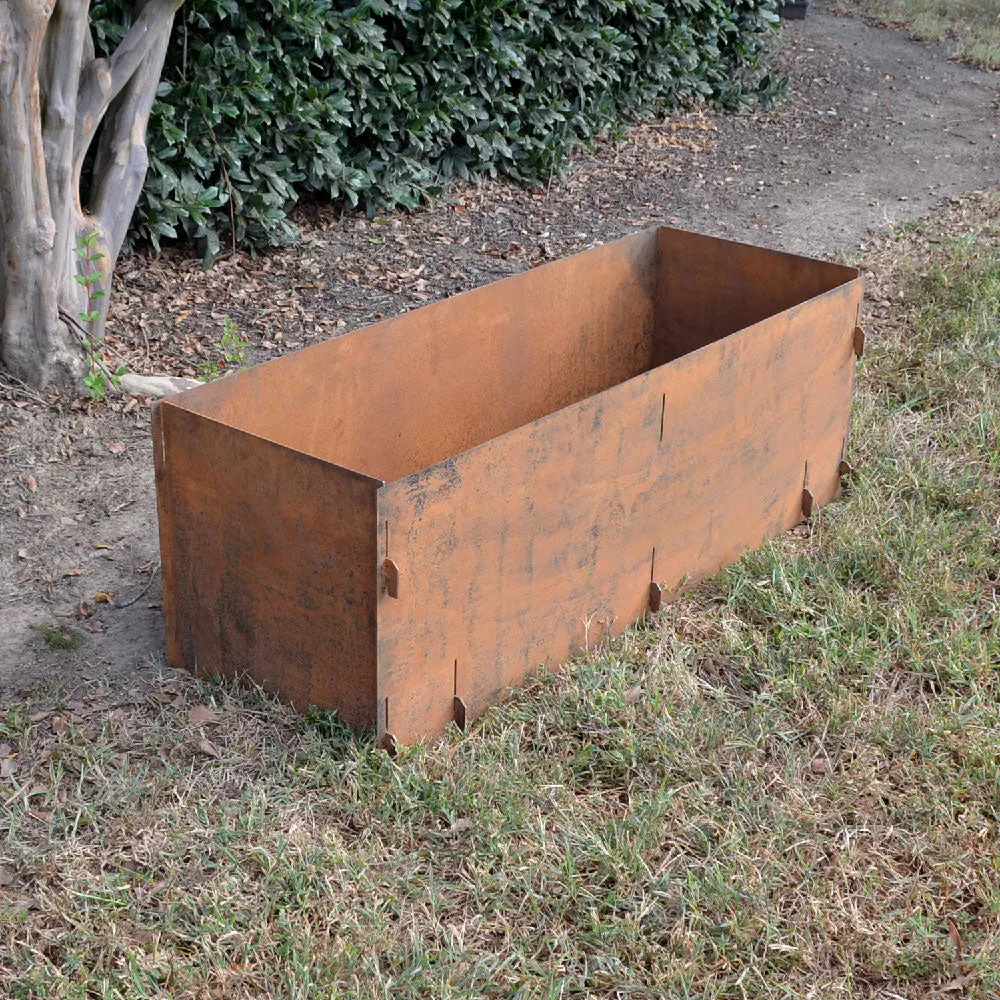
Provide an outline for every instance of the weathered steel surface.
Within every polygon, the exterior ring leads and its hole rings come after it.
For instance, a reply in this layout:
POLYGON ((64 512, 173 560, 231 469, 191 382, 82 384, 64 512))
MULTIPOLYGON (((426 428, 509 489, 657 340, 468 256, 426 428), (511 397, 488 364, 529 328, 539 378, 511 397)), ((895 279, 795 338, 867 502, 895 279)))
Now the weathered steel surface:
POLYGON ((844 459, 862 283, 851 269, 672 230, 652 230, 376 325, 176 397, 158 406, 155 431, 169 661, 202 672, 246 673, 297 705, 333 708, 354 728, 376 728, 386 745, 435 735, 451 720, 463 725, 529 672, 618 632, 658 603, 685 578, 709 573, 800 520, 837 494, 844 459))
POLYGON ((380 671, 379 698, 387 701, 386 726, 399 742, 409 742, 438 732, 452 719, 455 696, 473 717, 541 664, 558 662, 635 622, 648 607, 651 580, 675 589, 685 578, 708 574, 801 520, 804 487, 822 504, 836 496, 848 422, 854 362, 852 335, 858 307, 854 288, 838 290, 440 464, 379 490, 379 519, 389 527, 390 553, 400 570, 400 600, 380 602, 378 638, 380 671))
POLYGON ((649 369, 652 363, 656 273, 658 254, 656 231, 649 231, 457 296, 278 359, 211 384, 183 398, 191 409, 294 449, 390 482, 446 459, 649 369))
POLYGON ((203 674, 246 675, 304 711, 313 705, 336 708, 346 724, 362 729, 374 726, 376 707, 376 490, 380 483, 200 416, 171 401, 155 407, 154 442, 169 663, 203 674))
POLYGON ((655 365, 671 361, 716 340, 774 316, 813 297, 831 291, 858 277, 858 270, 802 256, 766 250, 754 246, 673 229, 659 229, 660 249, 655 365))

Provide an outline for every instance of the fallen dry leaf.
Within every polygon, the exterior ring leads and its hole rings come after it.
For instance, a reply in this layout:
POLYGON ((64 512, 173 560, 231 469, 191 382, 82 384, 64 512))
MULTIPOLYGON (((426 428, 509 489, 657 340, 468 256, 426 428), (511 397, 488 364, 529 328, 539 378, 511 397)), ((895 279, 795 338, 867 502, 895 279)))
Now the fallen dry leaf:
POLYGON ((201 751, 203 753, 214 758, 218 758, 222 755, 220 749, 214 744, 206 738, 202 738, 198 743, 198 747, 201 751))
POLYGON ((18 558, 22 560, 26 560, 29 558, 27 550, 23 548, 20 548, 17 553, 18 558))
POLYGON ((75 577, 82 576, 84 571, 78 568, 73 568, 65 571, 64 570, 63 577, 75 577))
POLYGON ((955 959, 960 963, 962 958, 963 946, 961 935, 956 925, 953 920, 949 918, 947 922, 949 930, 948 935, 949 940, 955 953, 955 959))
POLYGON ((214 724, 217 720, 215 715, 211 709, 204 705, 199 705, 192 708, 189 714, 188 719, 190 726, 200 726, 214 724))
POLYGON ((37 483, 36 479, 32 474, 28 474, 25 479, 25 484, 29 490, 34 493, 37 489, 37 483))
POLYGON ((122 455, 126 449, 125 443, 119 441, 108 443, 107 448, 110 453, 114 455, 122 455))
POLYGON ((474 821, 468 818, 458 818, 451 824, 450 831, 453 834, 460 834, 466 832, 474 827, 474 821))

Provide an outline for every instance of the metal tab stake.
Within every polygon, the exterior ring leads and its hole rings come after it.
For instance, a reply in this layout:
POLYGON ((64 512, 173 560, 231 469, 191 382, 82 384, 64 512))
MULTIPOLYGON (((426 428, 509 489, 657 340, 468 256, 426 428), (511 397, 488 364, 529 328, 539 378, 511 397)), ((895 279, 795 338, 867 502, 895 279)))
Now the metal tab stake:
POLYGON ((384 732, 378 742, 379 748, 383 750, 391 756, 395 756, 397 752, 397 742, 395 737, 392 733, 388 731, 389 711, 389 700, 387 696, 379 701, 377 710, 378 718, 378 728, 384 732))
POLYGON ((854 352, 858 358, 862 358, 864 351, 866 339, 864 329, 858 326, 854 328, 853 339, 853 346, 854 352))
POLYGON ((400 575, 398 566, 392 559, 386 559, 384 563, 384 572, 385 592, 390 598, 399 599, 399 579, 400 575))
POLYGON ((453 687, 453 712, 454 720, 459 729, 464 731, 466 726, 467 712, 467 708, 465 702, 458 696, 458 658, 454 662, 453 687))
POLYGON ((651 582, 649 590, 649 608, 651 613, 655 613, 660 610, 662 603, 663 589, 657 582, 651 582))
POLYGON ((804 519, 809 519, 812 515, 815 504, 815 500, 813 492, 809 488, 809 462, 807 459, 804 464, 803 487, 801 499, 801 511, 804 519))
POLYGON ((839 467, 839 475, 843 478, 849 477, 854 471, 852 466, 845 460, 841 460, 839 467))
POLYGON ((814 509, 815 501, 814 495, 810 489, 804 488, 802 492, 802 500, 801 507, 803 517, 807 519, 811 517, 814 509))

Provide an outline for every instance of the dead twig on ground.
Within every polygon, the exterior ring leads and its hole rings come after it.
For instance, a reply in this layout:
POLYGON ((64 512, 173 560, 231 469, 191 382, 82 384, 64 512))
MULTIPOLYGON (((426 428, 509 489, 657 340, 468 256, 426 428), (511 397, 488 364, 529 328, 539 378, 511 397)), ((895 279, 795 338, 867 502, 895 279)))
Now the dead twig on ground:
POLYGON ((111 601, 113 607, 119 610, 124 610, 133 605, 143 598, 149 591, 158 572, 160 571, 162 563, 158 560, 146 584, 140 592, 128 601, 122 602, 111 601))

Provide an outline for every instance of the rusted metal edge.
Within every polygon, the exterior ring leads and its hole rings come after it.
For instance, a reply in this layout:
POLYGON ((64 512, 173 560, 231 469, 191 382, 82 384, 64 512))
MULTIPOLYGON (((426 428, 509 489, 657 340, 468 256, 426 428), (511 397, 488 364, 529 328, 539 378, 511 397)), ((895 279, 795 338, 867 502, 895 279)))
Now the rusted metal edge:
MULTIPOLYGON (((316 456, 307 451, 292 447, 277 440, 245 430, 242 426, 190 407, 182 405, 183 399, 187 394, 201 392, 198 387, 159 401, 155 404, 168 410, 173 409, 196 416, 201 419, 231 430, 235 430, 245 437, 272 445, 297 456, 325 466, 331 466, 355 478, 375 485, 376 489, 386 486, 386 481, 340 464, 316 456)), ((272 364, 279 362, 281 358, 265 363, 272 364)), ((237 376, 227 376, 227 381, 237 376)))
POLYGON ((163 582, 163 605, 165 636, 168 662, 177 662, 177 641, 173 623, 173 601, 175 590, 174 546, 170 528, 172 524, 171 499, 167 471, 167 439, 162 417, 164 400, 153 402, 151 409, 151 425, 158 520, 158 539, 161 556, 161 578, 163 582))
POLYGON ((453 700, 454 710, 454 721, 458 728, 464 732, 466 729, 468 718, 468 709, 463 699, 456 695, 453 700))

